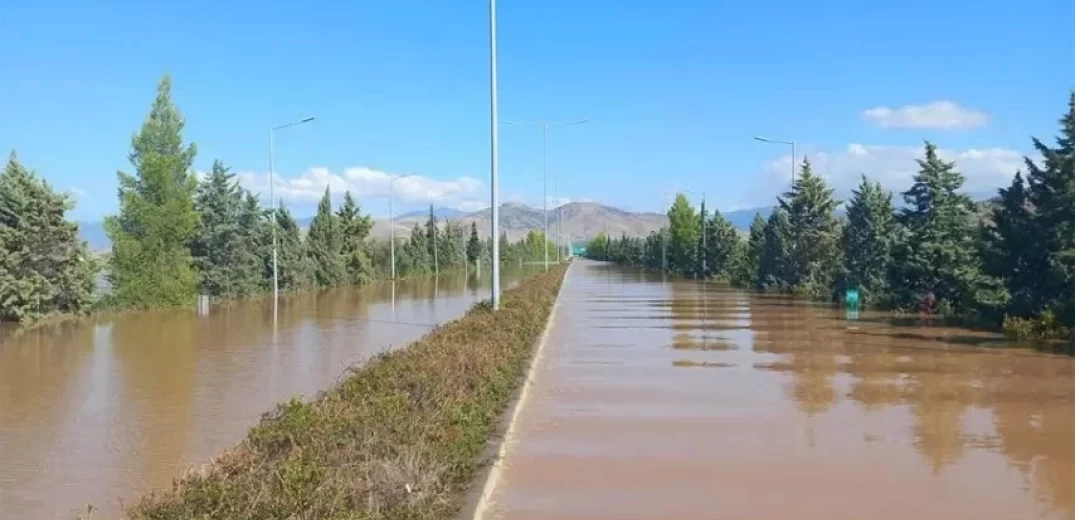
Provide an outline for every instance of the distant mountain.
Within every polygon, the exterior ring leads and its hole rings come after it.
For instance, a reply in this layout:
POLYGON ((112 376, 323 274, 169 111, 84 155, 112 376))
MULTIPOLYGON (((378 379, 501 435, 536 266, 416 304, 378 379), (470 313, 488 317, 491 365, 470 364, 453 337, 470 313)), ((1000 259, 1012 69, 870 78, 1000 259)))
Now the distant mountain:
POLYGON ((756 214, 760 214, 764 219, 768 219, 774 208, 775 207, 758 207, 726 212, 721 212, 724 217, 732 223, 734 227, 740 230, 749 230, 751 224, 756 214))
MULTIPOLYGON (((455 209, 442 207, 433 209, 434 216, 440 219, 453 219, 466 213, 455 209)), ((396 219, 419 218, 427 218, 429 214, 428 209, 412 211, 395 216, 396 219)))
POLYGON ((101 220, 94 222, 78 222, 79 235, 83 241, 87 242, 89 249, 94 252, 101 252, 110 250, 111 246, 110 240, 104 228, 104 224, 101 220))
MULTIPOLYGON (((563 236, 575 242, 587 240, 604 231, 615 238, 625 234, 629 236, 645 236, 667 224, 666 214, 648 212, 634 213, 593 202, 572 202, 557 208, 550 208, 548 214, 549 235, 554 237, 563 216, 563 236)), ((500 215, 500 226, 511 240, 519 240, 532 230, 542 230, 544 222, 542 209, 516 203, 508 203, 501 206, 500 215)), ((443 223, 446 219, 470 228, 471 223, 476 224, 480 235, 486 237, 489 233, 491 210, 487 209, 471 213, 462 212, 448 208, 435 208, 434 213, 443 223)), ((80 234, 94 252, 106 251, 111 247, 102 222, 79 222, 80 234)), ((775 207, 769 206, 721 212, 740 231, 747 231, 756 213, 767 219, 775 207)), ((408 236, 416 224, 423 225, 428 215, 428 210, 404 213, 395 218, 395 232, 398 237, 408 236)), ((376 219, 371 233, 374 237, 386 238, 390 235, 389 221, 376 219)), ((309 227, 312 217, 297 218, 298 225, 304 230, 309 227)), ((835 213, 841 217, 845 215, 845 208, 842 204, 835 213)), ((983 201, 979 205, 987 205, 989 201, 983 201)))

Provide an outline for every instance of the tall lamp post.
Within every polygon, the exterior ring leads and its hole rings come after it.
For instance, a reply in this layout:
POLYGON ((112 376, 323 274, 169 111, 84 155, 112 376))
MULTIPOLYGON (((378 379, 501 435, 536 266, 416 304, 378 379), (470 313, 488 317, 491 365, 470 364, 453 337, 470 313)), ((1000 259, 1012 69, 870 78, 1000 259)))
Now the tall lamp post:
POLYGON ((547 137, 548 131, 551 126, 574 126, 588 123, 588 118, 576 121, 551 123, 542 121, 534 122, 504 121, 504 123, 511 125, 536 126, 542 128, 542 167, 543 195, 544 233, 545 237, 544 252, 544 268, 546 272, 549 266, 548 241, 547 180, 547 137))
POLYGON ((498 114, 497 91, 497 73, 496 0, 489 0, 490 72, 490 153, 491 221, 492 263, 491 301, 494 311, 499 309, 500 303, 499 228, 498 181, 498 114))
POLYGON ((278 225, 278 205, 275 196, 275 165, 274 142, 274 133, 279 130, 313 121, 315 117, 309 117, 296 121, 270 128, 269 132, 270 186, 270 202, 273 209, 272 213, 273 217, 272 228, 272 257, 273 279, 273 297, 274 319, 277 314, 279 286, 278 285, 278 253, 277 234, 276 229, 278 225))
POLYGON ((795 141, 777 140, 759 136, 755 136, 754 139, 758 141, 773 144, 779 144, 790 145, 792 157, 791 164, 792 185, 794 185, 796 173, 796 145, 795 141))
POLYGON ((389 177, 389 214, 390 236, 390 258, 391 268, 390 272, 392 281, 396 279, 395 246, 394 221, 393 198, 393 185, 395 180, 416 176, 413 174, 406 174, 408 175, 394 176, 389 177))

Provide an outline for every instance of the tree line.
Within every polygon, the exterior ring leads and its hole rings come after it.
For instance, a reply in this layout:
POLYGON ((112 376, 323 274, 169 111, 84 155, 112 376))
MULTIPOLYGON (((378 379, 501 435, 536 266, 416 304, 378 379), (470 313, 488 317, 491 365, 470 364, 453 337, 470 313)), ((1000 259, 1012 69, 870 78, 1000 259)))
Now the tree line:
MULTIPOLYGON (((210 172, 200 182, 192 168, 197 146, 183 142, 184 118, 171 99, 171 81, 166 75, 158 85, 156 98, 140 130, 132 137, 129 158, 133 172, 118 172, 118 214, 106 218, 105 228, 112 243, 111 253, 95 259, 79 236, 77 225, 65 217, 75 204, 69 195, 58 192, 19 160, 14 151, 0 176, 0 321, 32 322, 52 315, 82 313, 97 307, 134 308, 192 305, 198 293, 225 298, 242 298, 272 290, 275 245, 279 289, 289 291, 362 284, 391 275, 391 241, 370 238, 373 222, 350 193, 345 193, 340 207, 333 209, 331 193, 327 188, 305 235, 291 212, 281 205, 275 213, 240 185, 225 163, 215 161, 210 172), (108 292, 99 290, 102 273, 111 286, 108 292)), ((468 230, 453 222, 439 223, 432 209, 424 226, 416 225, 409 238, 396 241, 396 276, 416 276, 490 263, 491 240, 481 239, 473 222, 468 230)), ((513 244, 502 234, 500 261, 508 266, 540 259, 538 243, 547 243, 542 233, 534 233, 513 244)))
POLYGON ((813 173, 808 159, 803 160, 800 173, 767 219, 757 213, 745 238, 718 211, 696 210, 685 195, 679 194, 668 211, 668 226, 643 238, 598 236, 587 245, 587 256, 700 278, 720 278, 737 286, 767 291, 780 291, 822 300, 840 300, 848 289, 858 289, 862 301, 876 307, 905 310, 923 309, 936 313, 1001 323, 1014 334, 1041 338, 1069 336, 1075 326, 1075 95, 1072 91, 1055 145, 1031 139, 1042 160, 1024 159, 1025 170, 1016 172, 1011 182, 992 200, 977 204, 961 191, 965 178, 952 162, 942 160, 935 145, 927 141, 911 186, 900 194, 904 205, 896 207, 892 193, 864 175, 847 203, 845 218, 835 215, 840 202, 823 179, 813 173))

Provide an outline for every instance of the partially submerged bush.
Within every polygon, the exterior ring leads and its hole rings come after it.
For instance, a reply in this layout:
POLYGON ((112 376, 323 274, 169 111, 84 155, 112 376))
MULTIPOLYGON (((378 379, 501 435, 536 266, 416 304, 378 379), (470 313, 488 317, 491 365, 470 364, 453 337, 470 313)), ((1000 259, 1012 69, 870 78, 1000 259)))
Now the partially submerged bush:
POLYGON ((480 467, 487 441, 497 428, 500 416, 523 377, 534 346, 545 325, 567 267, 558 267, 504 294, 502 309, 494 314, 488 306, 478 305, 463 318, 435 330, 407 348, 381 355, 353 373, 340 384, 310 403, 294 399, 267 413, 241 444, 199 472, 193 473, 176 482, 170 492, 146 496, 128 514, 135 519, 312 519, 317 518, 426 519, 450 517, 459 507, 460 497, 480 467))
POLYGON ((1018 338, 1042 340, 1056 340, 1071 339, 1075 332, 1071 327, 1067 327, 1057 319, 1056 314, 1051 310, 1046 310, 1039 316, 1035 318, 1022 318, 1008 316, 1004 318, 1003 327, 1005 334, 1018 338))

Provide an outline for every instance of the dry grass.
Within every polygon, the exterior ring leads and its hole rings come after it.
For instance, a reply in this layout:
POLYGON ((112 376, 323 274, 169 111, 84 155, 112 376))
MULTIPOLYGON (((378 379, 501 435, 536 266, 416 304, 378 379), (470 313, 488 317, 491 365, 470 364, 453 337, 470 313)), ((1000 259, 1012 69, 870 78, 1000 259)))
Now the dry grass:
POLYGON ((523 375, 535 344, 543 330, 567 266, 555 268, 504 294, 502 310, 494 313, 480 303, 463 318, 435 330, 406 349, 384 354, 351 374, 341 384, 310 402, 291 400, 265 416, 242 443, 200 471, 190 474, 175 483, 171 491, 147 496, 127 513, 134 519, 428 519, 449 517, 459 509, 462 495, 482 464, 484 450, 523 375))

